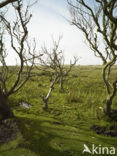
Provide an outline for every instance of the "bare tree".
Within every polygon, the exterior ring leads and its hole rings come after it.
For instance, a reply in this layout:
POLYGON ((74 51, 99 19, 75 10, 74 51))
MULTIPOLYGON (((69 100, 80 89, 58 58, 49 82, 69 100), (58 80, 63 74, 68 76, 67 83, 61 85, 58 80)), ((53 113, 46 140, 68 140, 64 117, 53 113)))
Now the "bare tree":
POLYGON ((22 0, 18 0, 14 5, 12 5, 16 13, 16 21, 10 22, 7 19, 3 14, 0 14, 0 19, 1 23, 0 24, 1 28, 0 33, 0 61, 1 65, 0 70, 0 115, 0 120, 3 119, 8 118, 13 116, 12 110, 11 109, 9 103, 8 97, 12 94, 16 92, 26 83, 29 78, 34 65, 34 61, 38 56, 35 55, 36 45, 35 41, 31 44, 33 44, 32 49, 30 44, 28 41, 28 33, 27 24, 28 24, 30 20, 32 15, 28 13, 29 7, 27 6, 25 12, 23 9, 23 4, 22 0), (7 60, 6 62, 7 54, 7 50, 9 51, 10 49, 10 53, 14 52, 17 56, 19 61, 19 65, 14 68, 7 65, 7 60), (9 50, 7 47, 9 42, 9 50), (6 40, 7 38, 7 42, 6 44, 6 40))
POLYGON ((75 66, 76 63, 78 59, 75 56, 74 59, 74 63, 70 62, 70 65, 69 66, 65 66, 65 59, 63 53, 63 51, 59 49, 60 42, 62 37, 60 35, 58 41, 55 41, 53 38, 53 48, 49 51, 45 45, 42 49, 43 58, 42 56, 40 59, 41 66, 42 64, 46 70, 47 69, 52 70, 52 77, 50 74, 51 80, 51 82, 49 91, 46 97, 42 97, 44 105, 44 109, 47 109, 48 108, 47 103, 53 89, 55 84, 59 79, 60 83, 60 91, 63 91, 64 90, 63 85, 64 80, 67 75, 68 77, 69 72, 71 71, 73 66, 75 66))
POLYGON ((100 57, 103 63, 103 69, 102 73, 104 82, 107 90, 107 98, 105 111, 108 116, 112 115, 111 114, 111 109, 112 101, 115 95, 116 95, 117 87, 117 80, 116 77, 114 81, 111 80, 111 69, 114 64, 115 64, 117 59, 116 50, 117 31, 116 18, 114 15, 114 13, 117 7, 117 1, 113 1, 109 0, 110 1, 104 0, 93 0, 92 4, 90 4, 85 0, 76 0, 70 1, 68 0, 70 15, 71 13, 71 23, 83 32, 88 43, 90 47, 94 52, 95 56, 100 57))

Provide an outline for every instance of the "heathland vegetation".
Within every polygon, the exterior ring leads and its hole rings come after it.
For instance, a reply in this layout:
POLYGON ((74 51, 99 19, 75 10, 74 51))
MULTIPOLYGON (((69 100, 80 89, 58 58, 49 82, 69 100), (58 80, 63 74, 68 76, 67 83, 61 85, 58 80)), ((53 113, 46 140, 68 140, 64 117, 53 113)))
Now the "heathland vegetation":
MULTIPOLYGON (((60 93, 59 89, 59 82, 55 83, 54 89, 48 102, 49 106, 48 110, 46 111, 43 110, 43 102, 40 95, 46 95, 48 91, 50 82, 50 73, 40 72, 35 69, 36 75, 38 72, 38 76, 32 77, 25 85, 20 91, 10 96, 9 100, 15 116, 15 120, 19 128, 20 132, 19 136, 16 140, 6 144, 1 145, 0 150, 1 155, 5 156, 20 155, 29 155, 52 156, 67 155, 74 156, 81 155, 83 148, 84 143, 90 147, 93 143, 98 146, 100 144, 104 146, 113 147, 117 148, 117 138, 111 137, 107 133, 100 135, 96 134, 96 132, 92 131, 91 128, 94 124, 102 127, 106 127, 106 132, 110 132, 110 131, 113 126, 117 129, 117 122, 107 117, 106 117, 102 109, 105 102, 106 95, 105 86, 103 80, 101 76, 102 68, 101 66, 75 66, 69 75, 64 83, 65 92, 60 93), (29 108, 24 108, 26 107, 20 104, 24 103, 29 105, 29 108)), ((113 102, 113 109, 117 109, 116 96, 113 102)), ((117 66, 113 66, 113 76, 117 74, 116 71, 117 66)))
MULTIPOLYGON (((102 60, 102 65, 98 66, 81 66, 76 65, 78 59, 74 56, 74 61, 67 65, 65 65, 65 59, 63 55, 63 51, 59 48, 60 37, 58 41, 53 41, 53 46, 50 52, 46 46, 41 49, 39 53, 37 53, 37 44, 34 38, 31 42, 28 28, 28 24, 33 15, 29 13, 29 8, 37 2, 27 4, 27 7, 23 0, 7 0, 0 3, 0 22, 0 72, 0 152, 0 156, 7 156, 23 155, 30 156, 76 156, 81 155, 85 147, 90 147, 94 144, 101 149, 101 147, 112 147, 117 148, 117 98, 116 94, 117 90, 117 67, 116 63, 117 57, 117 47, 116 43, 117 35, 117 18, 113 15, 117 10, 117 4, 116 0, 103 1, 95 0, 94 6, 90 5, 83 0, 67 1, 69 6, 69 10, 71 14, 71 23, 81 30, 86 38, 86 40, 94 54, 102 60), (7 66, 7 55, 10 51, 14 52, 14 56, 17 55, 16 60, 16 66, 7 66), (7 15, 8 9, 5 10, 5 6, 10 3, 15 16, 14 19, 9 19, 7 15)), ((85 153, 85 155, 89 155, 89 153, 85 153)), ((107 155, 108 151, 104 154, 107 155)))

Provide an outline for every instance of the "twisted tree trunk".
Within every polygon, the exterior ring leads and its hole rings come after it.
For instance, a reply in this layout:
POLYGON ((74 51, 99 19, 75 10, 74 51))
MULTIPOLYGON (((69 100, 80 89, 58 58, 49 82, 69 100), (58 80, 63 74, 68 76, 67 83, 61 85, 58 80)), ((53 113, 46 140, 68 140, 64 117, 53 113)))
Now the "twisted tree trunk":
POLYGON ((112 112, 111 107, 112 103, 117 91, 117 80, 113 82, 113 91, 111 95, 109 94, 106 101, 106 107, 105 111, 108 116, 110 117, 111 115, 111 110, 112 112))
POLYGON ((45 112, 48 108, 48 101, 51 95, 52 90, 54 89, 54 85, 58 78, 58 75, 56 75, 54 79, 51 83, 50 88, 46 97, 42 97, 43 103, 43 110, 45 110, 45 112))
POLYGON ((113 98, 110 96, 108 96, 106 101, 106 105, 105 112, 108 116, 111 116, 111 107, 113 98))
POLYGON ((42 97, 43 103, 43 109, 46 111, 48 108, 48 101, 50 96, 53 89, 53 88, 52 86, 49 90, 49 91, 46 97, 44 97, 46 98, 42 97))
POLYGON ((8 102, 8 97, 2 93, 1 88, 0 91, 0 120, 3 120, 8 118, 12 118, 14 116, 12 111, 10 107, 9 100, 8 102))

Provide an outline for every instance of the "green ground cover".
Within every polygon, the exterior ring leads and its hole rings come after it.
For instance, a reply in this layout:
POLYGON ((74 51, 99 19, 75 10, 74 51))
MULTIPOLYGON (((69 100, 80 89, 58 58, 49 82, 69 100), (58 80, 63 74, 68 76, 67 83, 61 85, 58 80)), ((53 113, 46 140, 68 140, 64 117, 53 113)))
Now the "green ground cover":
MULTIPOLYGON (((117 150, 117 138, 108 137, 99 135, 89 129, 93 124, 97 124, 108 127, 112 124, 116 124, 116 122, 109 120, 102 112, 99 108, 104 106, 106 97, 106 89, 103 82, 101 72, 101 66, 79 66, 74 68, 70 75, 66 79, 64 83, 65 92, 61 93, 58 88, 59 88, 59 83, 56 84, 49 100, 49 107, 48 111, 44 112, 42 108, 43 104, 40 95, 46 95, 48 91, 50 82, 49 78, 47 74, 43 74, 39 76, 32 77, 19 92, 11 96, 9 100, 15 115, 17 123, 21 132, 21 133, 17 139, 11 142, 4 144, 0 147, 0 156, 81 156, 84 148, 83 145, 85 144, 91 147, 93 143, 97 146, 101 145, 109 147, 114 146, 117 150), (24 101, 29 103, 33 106, 28 109, 19 106, 20 101, 24 101)), ((114 98, 113 104, 113 108, 116 109, 117 107, 117 97, 114 98)), ((117 75, 115 65, 112 72, 112 78, 117 75)), ((92 154, 85 153, 86 156, 90 155, 92 154)))

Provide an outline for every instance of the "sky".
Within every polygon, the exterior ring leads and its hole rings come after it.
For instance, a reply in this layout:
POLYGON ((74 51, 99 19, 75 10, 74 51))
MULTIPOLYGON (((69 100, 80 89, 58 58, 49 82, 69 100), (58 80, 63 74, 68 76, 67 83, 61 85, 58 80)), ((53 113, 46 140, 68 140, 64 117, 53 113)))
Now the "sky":
MULTIPOLYGON (((73 56, 77 56, 79 59, 78 63, 76 64, 85 65, 94 65, 101 64, 101 60, 100 59, 95 57, 93 53, 88 46, 84 43, 85 39, 85 38, 82 33, 75 27, 71 25, 70 24, 68 21, 70 19, 70 15, 68 10, 68 6, 66 0, 39 0, 31 9, 32 15, 33 15, 30 23, 28 29, 29 27, 29 33, 31 38, 36 38, 37 43, 39 50, 44 44, 49 48, 53 47, 52 46, 52 35, 56 42, 61 34, 62 34, 63 37, 60 43, 60 48, 64 51, 65 61, 66 64, 69 64, 70 60, 72 60, 73 56)), ((7 60, 9 64, 12 64, 14 62, 12 56, 9 56, 8 60, 7 60)))

